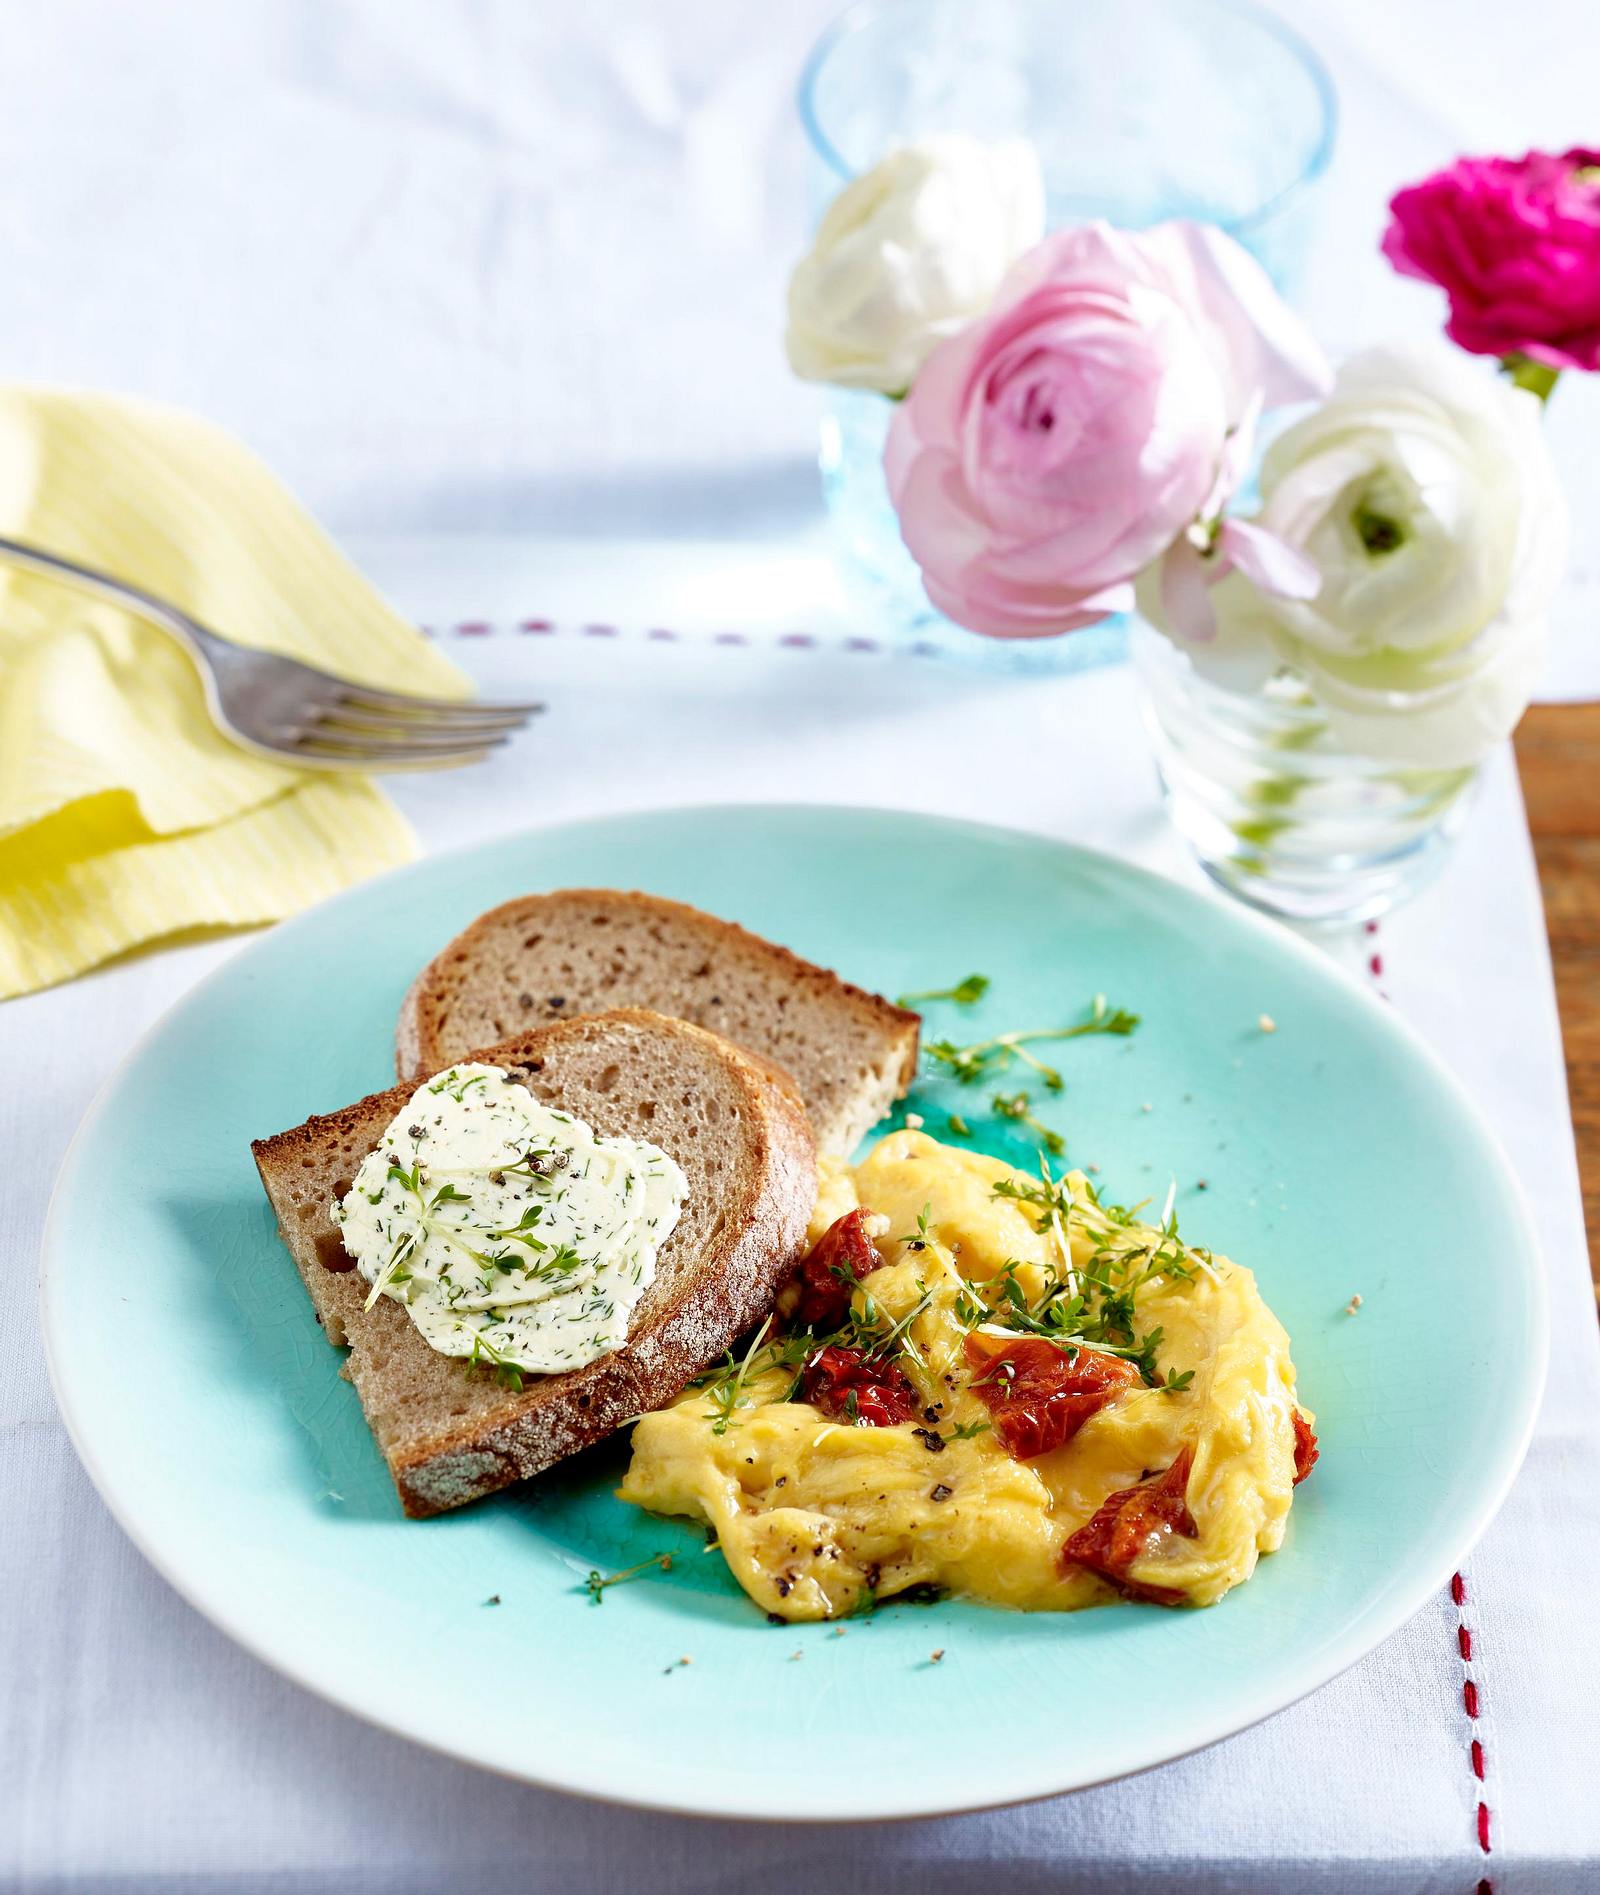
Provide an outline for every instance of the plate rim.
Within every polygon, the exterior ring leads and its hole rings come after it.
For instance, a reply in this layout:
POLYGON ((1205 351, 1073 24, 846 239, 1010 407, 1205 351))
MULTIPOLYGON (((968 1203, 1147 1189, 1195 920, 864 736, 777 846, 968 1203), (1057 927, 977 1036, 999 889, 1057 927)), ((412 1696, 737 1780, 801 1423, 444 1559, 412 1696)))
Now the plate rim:
POLYGON ((1316 1692, 1366 1657, 1413 1618, 1467 1558, 1499 1512, 1526 1459, 1543 1403, 1550 1351, 1549 1273, 1525 1188, 1497 1130, 1465 1084, 1413 1024, 1357 977, 1289 927, 1216 893, 1047 831, 883 804, 763 801, 674 804, 609 811, 520 828, 435 851, 354 884, 261 931, 175 997, 137 1036, 97 1088, 63 1151, 51 1189, 40 1242, 37 1309, 51 1393, 80 1464, 120 1531, 180 1598, 248 1654, 324 1703, 424 1750, 530 1786, 606 1805, 708 1820, 801 1824, 900 1822, 1015 1807, 1128 1779, 1176 1762, 1253 1728, 1316 1692), (898 1792, 883 1806, 792 1810, 756 1797, 736 1803, 619 1790, 603 1769, 570 1768, 558 1776, 511 1761, 492 1742, 479 1747, 429 1734, 424 1718, 357 1703, 294 1656, 292 1640, 275 1647, 268 1634, 185 1578, 181 1559, 164 1553, 144 1530, 136 1506, 119 1493, 95 1458, 61 1369, 52 1284, 57 1272, 65 1190, 78 1154, 108 1111, 126 1076, 173 1019, 242 962, 331 909, 354 903, 374 889, 423 876, 441 862, 486 856, 554 834, 634 823, 735 814, 746 817, 814 815, 880 817, 987 840, 1044 844, 1194 902, 1341 989, 1440 1083, 1494 1157, 1531 1266, 1528 1272, 1537 1363, 1523 1370, 1521 1423, 1500 1449, 1496 1477, 1477 1491, 1442 1568, 1389 1591, 1359 1629, 1285 1692, 1261 1685, 1179 1747, 1098 1775, 1051 1782, 1048 1769, 1021 1791, 965 1802, 898 1792))

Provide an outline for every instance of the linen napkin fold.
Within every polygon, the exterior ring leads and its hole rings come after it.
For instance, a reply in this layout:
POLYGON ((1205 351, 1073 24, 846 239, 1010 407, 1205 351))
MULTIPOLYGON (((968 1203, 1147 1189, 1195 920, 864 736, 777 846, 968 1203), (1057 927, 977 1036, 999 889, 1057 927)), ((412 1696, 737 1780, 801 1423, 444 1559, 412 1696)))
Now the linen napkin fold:
MULTIPOLYGON (((416 853, 410 827, 372 782, 360 776, 296 771, 238 749, 211 724, 194 664, 166 633, 75 589, 0 560, 0 1000, 56 983, 126 950, 189 930, 273 921, 416 853)), ((197 416, 140 400, 60 389, 0 385, 0 532, 105 570, 171 601, 234 641, 302 659, 374 687, 464 697, 469 682, 374 591, 266 467, 235 439, 197 416)))

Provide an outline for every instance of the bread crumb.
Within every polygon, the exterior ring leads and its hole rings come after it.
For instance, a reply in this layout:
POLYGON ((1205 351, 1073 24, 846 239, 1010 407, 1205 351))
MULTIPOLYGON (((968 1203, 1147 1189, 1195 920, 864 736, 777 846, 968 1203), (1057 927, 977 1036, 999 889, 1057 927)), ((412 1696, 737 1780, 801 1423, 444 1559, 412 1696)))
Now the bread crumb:
POLYGON ((916 1130, 921 1130, 925 1123, 924 1117, 919 1113, 909 1112, 904 1115, 904 1125, 907 1129, 916 1130))
POLYGON ((1274 1033, 1277 1029, 1275 1020, 1269 1015, 1263 1012, 1258 1019, 1259 1030, 1264 1034, 1274 1033))
POLYGON ((790 1662, 801 1660, 804 1655, 802 1650, 798 1649, 790 1654, 790 1662))
POLYGON ((1349 1316, 1356 1313, 1362 1305, 1363 1299, 1360 1294, 1356 1292, 1345 1306, 1344 1313, 1349 1316))
POLYGON ((929 1660, 929 1664, 937 1664, 941 1662, 945 1656, 945 1652, 944 1648, 937 1648, 930 1653, 929 1660))

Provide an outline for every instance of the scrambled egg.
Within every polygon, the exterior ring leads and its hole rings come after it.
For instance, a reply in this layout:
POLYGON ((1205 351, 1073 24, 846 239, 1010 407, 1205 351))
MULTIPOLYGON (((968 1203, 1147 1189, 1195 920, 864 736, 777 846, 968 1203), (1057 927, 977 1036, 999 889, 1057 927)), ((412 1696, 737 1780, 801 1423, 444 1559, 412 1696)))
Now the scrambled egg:
POLYGON ((704 1518, 741 1586, 763 1610, 789 1620, 830 1619, 913 1587, 931 1586, 1010 1608, 1072 1610, 1125 1594, 1207 1605, 1252 1574, 1258 1555, 1281 1545, 1297 1470, 1296 1383, 1287 1338, 1246 1270, 1100 1205, 1080 1172, 1061 1180, 1055 1218, 1040 1184, 1000 1162, 906 1130, 885 1137, 858 1168, 824 1176, 810 1234, 813 1243, 856 1206, 873 1212, 873 1268, 850 1294, 851 1332, 887 1335, 918 1410, 896 1425, 868 1426, 801 1400, 807 1341, 781 1342, 781 1322, 739 1368, 637 1422, 622 1498, 659 1513, 704 1518), (1136 1329, 1141 1340, 1158 1327, 1157 1375, 1182 1387, 1122 1386, 1062 1444, 1025 1461, 1008 1452, 971 1352, 970 1332, 1002 1348, 1007 1307, 1039 1308, 1084 1271, 1107 1275, 1107 1256, 1135 1282, 1136 1329), (1112 1498, 1164 1474, 1186 1521, 1181 1531, 1149 1534, 1115 1580, 1064 1555, 1065 1542, 1112 1498))

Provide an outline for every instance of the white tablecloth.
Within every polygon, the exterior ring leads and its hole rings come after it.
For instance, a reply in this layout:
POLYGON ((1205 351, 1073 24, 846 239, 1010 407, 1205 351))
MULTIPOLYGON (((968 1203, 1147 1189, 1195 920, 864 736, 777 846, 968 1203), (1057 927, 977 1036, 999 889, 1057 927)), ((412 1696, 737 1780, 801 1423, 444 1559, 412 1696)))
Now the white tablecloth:
MULTIPOLYGON (((110 1065, 146 1023, 237 943, 213 941, 143 958, 1 1010, 0 1225, 0 1532, 0 1887, 57 1888, 278 1890, 742 1891, 774 1881, 898 1891, 1091 1889, 1472 1891, 1487 1876, 1502 1890, 1559 1894, 1600 1883, 1600 1743, 1592 1701, 1600 1644, 1588 1594, 1600 1557, 1600 1352, 1586 1271, 1560 1054, 1535 880, 1510 761, 1502 757, 1448 878, 1408 911, 1335 949, 1371 974, 1454 1065, 1497 1122, 1534 1203, 1550 1271, 1555 1327, 1551 1385, 1531 1459, 1502 1515, 1464 1568, 1464 1598, 1440 1597, 1371 1658, 1300 1706, 1214 1750, 1127 1783, 1015 1811, 869 1830, 718 1826, 607 1810, 499 1781, 368 1729, 263 1670, 185 1607, 132 1551, 86 1483, 56 1418, 38 1355, 31 1282, 49 1179, 72 1126, 110 1065)), ((827 566, 803 547, 548 544, 524 552, 405 541, 363 547, 365 562, 493 690, 539 686, 552 708, 539 729, 481 771, 397 786, 430 846, 583 812, 749 796, 891 803, 1024 824, 1192 877, 1160 815, 1125 667, 1043 682, 994 678, 941 661, 850 648, 860 624, 832 610, 827 566)))

